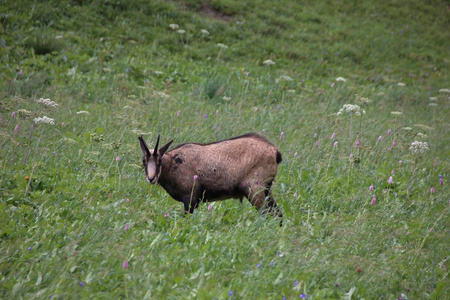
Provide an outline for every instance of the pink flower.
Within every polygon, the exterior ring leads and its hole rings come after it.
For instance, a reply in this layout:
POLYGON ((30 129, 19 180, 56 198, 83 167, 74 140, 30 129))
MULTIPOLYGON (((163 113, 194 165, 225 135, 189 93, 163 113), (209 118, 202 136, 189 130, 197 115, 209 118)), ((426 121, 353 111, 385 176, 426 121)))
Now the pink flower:
POLYGON ((198 176, 196 175, 194 175, 193 178, 194 181, 197 181, 198 180, 198 176))
POLYGON ((357 148, 361 148, 360 141, 358 140, 357 139, 355 143, 357 148))
POLYGON ((332 89, 334 87, 335 83, 334 81, 331 85, 332 89))
POLYGON ((16 113, 14 110, 11 115, 12 118, 15 118, 16 114, 16 113))
POLYGON ((247 78, 249 76, 249 72, 248 71, 245 75, 247 78))
POLYGON ((349 158, 350 159, 354 156, 352 155, 354 154, 350 153, 349 158))
POLYGON ((372 185, 370 185, 369 190, 369 191, 373 191, 374 190, 374 186, 372 185))
POLYGON ((166 213, 168 212, 164 213, 164 217, 167 218, 168 217, 168 213, 166 213))
POLYGON ((399 160, 398 165, 399 163, 399 168, 402 164, 402 160, 399 160))
POLYGON ((387 135, 391 135, 392 131, 391 133, 391 129, 388 129, 387 133, 389 134, 387 135))
POLYGON ((123 262, 122 267, 123 269, 127 269, 128 267, 128 261, 126 260, 124 261, 123 262))
POLYGON ((212 207, 211 205, 208 205, 207 210, 210 211, 211 211, 212 207))
POLYGON ((83 151, 82 149, 79 149, 79 155, 81 155, 83 151))
POLYGON ((314 138, 317 138, 317 133, 314 133, 314 138))
POLYGON ((395 174, 395 170, 394 168, 391 172, 392 176, 393 175, 395 174))
POLYGON ((318 139, 315 143, 315 146, 318 147, 319 145, 319 141, 318 139))
POLYGON ((433 187, 435 186, 431 187, 430 192, 432 194, 436 193, 435 192, 435 188, 433 187))
POLYGON ((127 203, 131 201, 129 198, 126 198, 126 201, 127 203))
POLYGON ((294 154, 294 157, 297 157, 298 155, 298 153, 296 151, 294 154))
POLYGON ((245 72, 245 68, 244 66, 241 70, 241 72, 245 72))
POLYGON ((120 157, 118 155, 116 158, 116 162, 119 162, 120 161, 120 157))
POLYGON ((397 144, 398 143, 394 140, 392 145, 395 147, 397 144))
POLYGON ((388 182, 390 184, 394 183, 393 182, 393 178, 394 177, 390 176, 388 182))
POLYGON ((337 140, 335 143, 334 141, 333 147, 337 147, 338 143, 337 140))
POLYGON ((443 184, 443 182, 442 175, 439 175, 439 185, 442 186, 443 184))
POLYGON ((386 149, 390 152, 391 151, 391 147, 390 146, 386 149))
POLYGON ((19 125, 16 125, 14 131, 14 132, 16 135, 19 129, 19 125))
POLYGON ((125 231, 128 231, 129 229, 129 224, 127 223, 125 227, 125 231))
POLYGON ((380 135, 378 138, 378 142, 380 142, 382 140, 382 136, 380 135))
POLYGON ((281 132, 280 135, 280 139, 283 139, 284 137, 284 132, 281 132))
POLYGON ((177 116, 178 118, 181 114, 181 111, 179 109, 177 112, 177 116))
POLYGON ((296 191, 293 195, 294 198, 297 198, 297 193, 296 191))
POLYGON ((437 167, 438 163, 437 164, 437 160, 435 160, 433 166, 436 167, 437 167))
POLYGON ((330 139, 334 139, 335 137, 335 133, 333 133, 330 139))
POLYGON ((434 232, 434 228, 432 226, 430 229, 430 232, 434 232))
POLYGON ((254 107, 254 112, 256 113, 258 111, 258 107, 254 107))
POLYGON ((23 69, 20 69, 19 74, 21 77, 23 74, 23 69))
POLYGON ((219 114, 219 111, 217 109, 216 111, 216 116, 220 115, 219 114))
POLYGON ((373 195, 370 205, 373 206, 375 204, 376 200, 376 199, 375 195, 373 195))
POLYGON ((61 127, 64 127, 65 125, 65 123, 63 121, 61 124, 61 127))

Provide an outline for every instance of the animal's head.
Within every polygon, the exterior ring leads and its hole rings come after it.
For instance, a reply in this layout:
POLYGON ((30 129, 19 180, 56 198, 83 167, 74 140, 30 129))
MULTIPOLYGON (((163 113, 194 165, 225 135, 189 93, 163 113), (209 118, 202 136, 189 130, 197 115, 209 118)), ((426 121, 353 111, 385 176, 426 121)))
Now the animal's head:
POLYGON ((162 147, 158 149, 158 147, 160 136, 158 135, 156 143, 154 150, 149 150, 141 134, 139 138, 140 143, 143 153, 143 165, 145 170, 146 176, 147 181, 153 184, 157 184, 161 169, 162 158, 165 153, 173 141, 173 140, 170 141, 162 147))

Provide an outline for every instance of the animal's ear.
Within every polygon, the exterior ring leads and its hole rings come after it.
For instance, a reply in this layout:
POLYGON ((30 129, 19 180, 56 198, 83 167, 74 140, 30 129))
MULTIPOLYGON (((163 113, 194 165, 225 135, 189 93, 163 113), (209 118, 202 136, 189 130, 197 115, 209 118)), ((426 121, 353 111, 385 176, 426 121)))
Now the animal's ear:
POLYGON ((164 154, 168 149, 171 144, 172 144, 173 140, 170 141, 159 149, 158 152, 158 154, 161 158, 164 154))
POLYGON ((143 152, 143 156, 146 157, 150 156, 150 152, 147 145, 146 144, 144 140, 142 135, 140 135, 139 138, 141 148, 143 152))

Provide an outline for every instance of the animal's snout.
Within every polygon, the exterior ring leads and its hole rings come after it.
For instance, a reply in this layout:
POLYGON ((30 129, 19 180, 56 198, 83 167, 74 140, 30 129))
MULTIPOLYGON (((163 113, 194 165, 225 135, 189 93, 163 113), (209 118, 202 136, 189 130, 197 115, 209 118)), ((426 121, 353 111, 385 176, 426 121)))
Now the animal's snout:
POLYGON ((156 176, 152 177, 147 176, 147 181, 150 183, 154 183, 154 182, 156 178, 156 176))

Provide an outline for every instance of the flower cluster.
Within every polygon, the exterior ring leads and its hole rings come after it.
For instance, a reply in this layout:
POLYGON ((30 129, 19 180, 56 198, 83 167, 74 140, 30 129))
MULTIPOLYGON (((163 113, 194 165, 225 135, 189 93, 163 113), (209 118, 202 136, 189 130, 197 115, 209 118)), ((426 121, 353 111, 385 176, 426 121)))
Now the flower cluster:
POLYGON ((365 110, 360 108, 358 105, 348 104, 344 104, 343 108, 337 113, 337 117, 338 116, 344 113, 353 114, 353 112, 356 116, 360 116, 361 114, 365 114, 365 110))
POLYGON ((54 102, 47 98, 48 99, 41 98, 37 100, 36 101, 36 102, 50 107, 57 107, 58 105, 58 104, 54 102))
POLYGON ((169 27, 170 29, 175 30, 179 29, 179 25, 177 24, 170 24, 169 27))
POLYGON ((414 141, 411 145, 409 149, 411 153, 415 155, 419 154, 424 153, 429 150, 427 142, 414 141))
POLYGON ((40 124, 40 123, 53 125, 55 124, 54 119, 50 118, 46 116, 42 117, 35 118, 32 120, 36 123, 34 124, 40 124))
POLYGON ((228 46, 222 43, 218 43, 217 46, 220 48, 226 50, 224 49, 228 49, 228 46))
POLYGON ((346 82, 347 80, 345 78, 341 77, 337 77, 336 80, 336 82, 346 82))
POLYGON ((356 102, 362 104, 369 104, 373 101, 371 99, 364 97, 361 96, 357 94, 355 96, 356 102))
POLYGON ((263 64, 267 65, 271 66, 269 65, 274 65, 275 63, 275 62, 269 59, 264 61, 263 60, 263 64))

